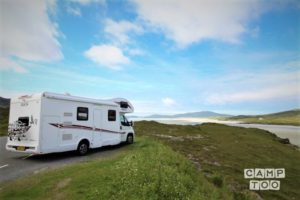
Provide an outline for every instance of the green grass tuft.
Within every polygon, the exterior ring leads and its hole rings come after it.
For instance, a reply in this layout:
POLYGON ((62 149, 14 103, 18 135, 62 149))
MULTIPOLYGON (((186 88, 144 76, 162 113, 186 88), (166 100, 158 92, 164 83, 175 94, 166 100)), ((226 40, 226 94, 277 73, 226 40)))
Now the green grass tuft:
POLYGON ((98 160, 79 164, 54 170, 47 172, 22 178, 10 183, 1 186, 1 190, 0 199, 101 199, 192 199, 222 199, 222 191, 220 191, 206 180, 196 169, 194 165, 181 155, 173 151, 168 147, 149 139, 139 138, 136 143, 131 146, 126 147, 126 151, 114 158, 102 161, 98 160))
POLYGON ((218 187, 222 187, 223 185, 223 177, 219 175, 215 175, 212 177, 212 181, 214 185, 218 187))

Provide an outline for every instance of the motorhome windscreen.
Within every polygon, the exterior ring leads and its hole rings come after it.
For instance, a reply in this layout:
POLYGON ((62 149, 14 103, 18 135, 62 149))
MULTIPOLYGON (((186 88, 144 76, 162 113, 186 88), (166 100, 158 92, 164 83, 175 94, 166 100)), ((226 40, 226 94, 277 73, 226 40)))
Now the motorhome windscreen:
POLYGON ((19 116, 18 121, 22 122, 25 126, 28 126, 29 124, 29 117, 20 117, 19 116))
POLYGON ((121 114, 123 115, 120 115, 120 121, 123 126, 129 126, 129 124, 127 118, 126 119, 125 115, 121 114))

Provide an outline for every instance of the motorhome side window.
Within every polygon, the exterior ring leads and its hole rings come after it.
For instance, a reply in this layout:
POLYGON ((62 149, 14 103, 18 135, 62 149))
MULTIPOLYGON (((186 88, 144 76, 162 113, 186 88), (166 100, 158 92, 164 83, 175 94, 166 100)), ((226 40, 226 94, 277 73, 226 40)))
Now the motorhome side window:
POLYGON ((116 121, 116 110, 108 110, 108 121, 116 121))
POLYGON ((77 107, 77 120, 83 121, 87 121, 88 119, 88 108, 86 107, 77 107))

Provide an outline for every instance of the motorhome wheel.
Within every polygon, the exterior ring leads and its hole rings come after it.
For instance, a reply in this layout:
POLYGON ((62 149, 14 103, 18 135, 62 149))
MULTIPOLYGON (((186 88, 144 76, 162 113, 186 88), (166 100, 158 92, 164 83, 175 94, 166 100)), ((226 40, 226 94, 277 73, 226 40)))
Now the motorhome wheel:
POLYGON ((132 144, 134 140, 133 136, 134 135, 130 134, 127 136, 127 140, 126 141, 128 144, 132 144))
POLYGON ((81 142, 80 142, 78 146, 77 151, 79 155, 86 155, 89 149, 88 143, 84 141, 83 141, 81 142))

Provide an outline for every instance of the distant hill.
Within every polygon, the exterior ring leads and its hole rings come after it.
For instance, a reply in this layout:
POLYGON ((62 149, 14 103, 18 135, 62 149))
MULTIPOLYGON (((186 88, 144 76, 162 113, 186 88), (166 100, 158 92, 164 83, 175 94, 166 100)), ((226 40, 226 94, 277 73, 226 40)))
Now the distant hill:
POLYGON ((131 115, 125 115, 128 116, 126 117, 130 119, 131 118, 141 118, 139 116, 131 115))
POLYGON ((0 136, 2 136, 7 134, 8 122, 9 109, 10 103, 10 99, 5 98, 1 97, 0 98, 0 136))
POLYGON ((228 120, 237 120, 248 123, 252 123, 269 124, 279 124, 296 125, 300 125, 300 109, 295 109, 287 111, 286 111, 268 114, 262 115, 241 115, 229 117, 225 118, 228 120))
POLYGON ((143 118, 169 118, 173 117, 170 115, 166 115, 155 114, 151 115, 142 117, 143 118))
POLYGON ((209 111, 202 111, 200 112, 192 112, 179 114, 171 115, 162 115, 156 114, 144 117, 145 118, 181 118, 185 117, 192 118, 203 118, 220 117, 230 117, 231 115, 217 113, 209 111))
POLYGON ((10 99, 5 98, 1 97, 0 98, 0 107, 5 108, 5 107, 9 107, 10 103, 10 99))
POLYGON ((0 136, 7 135, 8 124, 9 108, 10 107, 0 107, 0 136))

